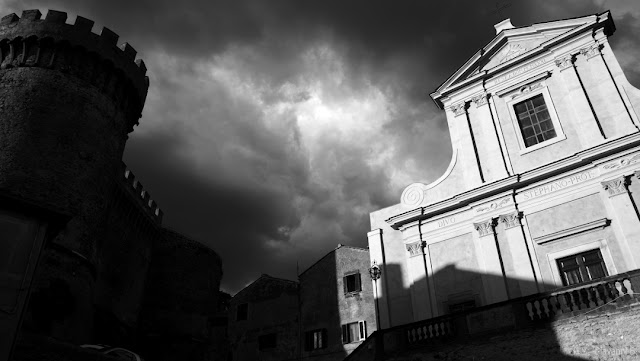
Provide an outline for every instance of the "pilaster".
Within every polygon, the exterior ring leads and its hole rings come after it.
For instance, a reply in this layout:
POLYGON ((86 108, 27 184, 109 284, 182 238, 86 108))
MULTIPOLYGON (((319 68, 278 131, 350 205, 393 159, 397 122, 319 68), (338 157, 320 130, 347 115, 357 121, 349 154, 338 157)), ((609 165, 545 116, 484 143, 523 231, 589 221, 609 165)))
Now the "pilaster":
POLYGON ((533 267, 533 263, 530 256, 533 251, 528 249, 527 242, 524 236, 521 220, 523 213, 516 210, 507 214, 503 214, 498 217, 498 223, 504 227, 504 233, 506 248, 502 252, 509 252, 513 263, 513 269, 509 273, 505 268, 505 275, 510 284, 517 284, 519 292, 514 293, 510 292, 510 297, 525 296, 539 292, 533 267))
POLYGON ((404 244, 407 251, 407 264, 411 278, 411 293, 414 321, 422 320, 434 317, 431 310, 431 300, 425 263, 425 249, 426 243, 419 240, 404 244))
POLYGON ((576 69, 592 104, 594 110, 607 137, 632 133, 637 129, 627 109, 603 59, 601 53, 601 45, 594 42, 588 46, 580 49, 580 55, 576 57, 576 69))
POLYGON ((635 269, 640 265, 640 226, 640 221, 637 210, 627 189, 627 186, 631 179, 625 175, 620 175, 622 176, 601 182, 603 195, 608 212, 613 218, 612 225, 616 232, 625 265, 616 265, 619 272, 623 272, 635 269))
POLYGON ((478 253, 479 260, 483 267, 482 277, 485 294, 485 299, 488 304, 504 301, 508 299, 508 295, 498 247, 496 241, 494 228, 496 224, 496 218, 489 218, 488 220, 472 224, 477 232, 473 232, 473 237, 478 253))
POLYGON ((555 59, 555 63, 558 68, 558 73, 568 92, 566 100, 571 105, 575 118, 575 122, 581 123, 581 128, 577 133, 584 148, 593 146, 601 142, 605 137, 598 120, 593 112, 585 91, 574 64, 575 57, 571 54, 566 55, 555 59))
POLYGON ((482 93, 473 97, 470 106, 471 110, 469 113, 470 120, 477 135, 476 139, 478 144, 478 154, 481 162, 485 182, 490 182, 494 180, 501 179, 508 176, 504 156, 500 146, 500 142, 491 111, 488 102, 488 94, 482 93))

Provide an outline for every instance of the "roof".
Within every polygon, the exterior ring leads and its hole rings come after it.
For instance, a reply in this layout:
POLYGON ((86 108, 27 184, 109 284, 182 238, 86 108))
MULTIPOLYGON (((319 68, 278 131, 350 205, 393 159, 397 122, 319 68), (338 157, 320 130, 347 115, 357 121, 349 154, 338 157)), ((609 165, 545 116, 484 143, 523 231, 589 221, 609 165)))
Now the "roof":
POLYGON ((334 252, 339 249, 351 249, 360 251, 364 251, 369 252, 368 248, 364 248, 358 247, 339 244, 338 245, 338 246, 326 254, 311 265, 298 275, 299 278, 301 276, 305 273, 321 262, 321 261, 334 252))
POLYGON ((442 98, 447 94, 479 80, 493 75, 505 69, 513 66, 531 57, 549 49, 549 48, 574 36, 597 27, 604 27, 605 32, 608 36, 616 30, 610 12, 606 11, 600 14, 546 22, 520 27, 507 27, 501 28, 496 25, 496 29, 502 29, 487 45, 478 51, 431 94, 432 98, 441 109, 443 107, 442 98))

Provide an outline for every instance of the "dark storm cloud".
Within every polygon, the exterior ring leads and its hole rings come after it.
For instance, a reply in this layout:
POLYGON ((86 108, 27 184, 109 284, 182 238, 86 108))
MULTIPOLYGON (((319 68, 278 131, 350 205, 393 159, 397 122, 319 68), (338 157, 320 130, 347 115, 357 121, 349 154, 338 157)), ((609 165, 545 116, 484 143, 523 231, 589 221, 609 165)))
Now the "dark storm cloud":
MULTIPOLYGON (((233 293, 263 272, 294 279, 297 261, 303 269, 340 243, 365 246, 369 212, 396 203, 404 185, 414 181, 428 182, 438 177, 448 164, 451 152, 444 113, 435 107, 427 95, 495 35, 493 24, 509 16, 515 26, 598 13, 607 7, 607 1, 514 1, 500 14, 495 11, 496 1, 338 1, 94 0, 5 1, 2 8, 18 12, 27 8, 54 9, 81 15, 113 30, 135 47, 149 68, 151 87, 141 123, 128 142, 125 160, 165 211, 165 224, 212 246, 222 256, 225 270, 223 287, 233 293)), ((611 41, 630 79, 638 84, 640 72, 633 64, 638 57, 638 13, 630 11, 633 0, 613 14, 618 30, 611 41)))

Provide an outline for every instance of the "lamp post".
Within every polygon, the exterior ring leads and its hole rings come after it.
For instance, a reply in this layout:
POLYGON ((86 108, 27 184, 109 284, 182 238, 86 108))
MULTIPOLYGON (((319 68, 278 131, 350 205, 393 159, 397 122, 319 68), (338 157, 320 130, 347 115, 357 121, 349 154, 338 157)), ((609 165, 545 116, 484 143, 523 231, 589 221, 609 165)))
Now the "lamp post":
POLYGON ((375 259, 369 269, 369 274, 374 284, 374 289, 375 309, 377 329, 381 329, 380 321, 379 316, 378 299, 377 290, 377 280, 381 278, 382 272, 380 268, 377 263, 375 259))

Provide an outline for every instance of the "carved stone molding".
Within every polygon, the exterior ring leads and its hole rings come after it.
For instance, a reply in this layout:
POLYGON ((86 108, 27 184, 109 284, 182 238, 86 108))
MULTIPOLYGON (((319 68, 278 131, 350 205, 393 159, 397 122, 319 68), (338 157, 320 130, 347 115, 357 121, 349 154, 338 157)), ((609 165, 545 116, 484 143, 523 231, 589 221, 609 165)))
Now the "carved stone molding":
POLYGON ((505 229, 514 228, 514 227, 518 227, 522 224, 520 220, 522 216, 522 212, 516 211, 511 213, 502 215, 499 216, 499 222, 505 224, 505 229))
POLYGON ((458 116, 464 114, 466 109, 466 104, 467 103, 463 102, 451 106, 451 110, 453 111, 455 116, 458 116))
POLYGON ((494 233, 494 227, 496 223, 494 218, 491 218, 487 220, 486 221, 477 223, 473 223, 474 227, 478 232, 480 237, 482 237, 495 234, 494 233))
POLYGON ((537 89, 542 88, 544 84, 540 82, 539 82, 535 84, 531 84, 521 87, 518 92, 510 96, 512 100, 521 96, 528 94, 533 91, 537 89))
POLYGON ((425 199, 424 184, 420 183, 413 183, 405 188, 401 196, 401 203, 408 206, 417 206, 423 203, 425 199))
POLYGON ((418 241, 419 242, 409 243, 411 244, 406 244, 406 248, 410 255, 410 257, 414 257, 416 256, 423 255, 424 253, 424 247, 426 244, 426 242, 422 242, 418 241))
POLYGON ((501 208, 511 203, 513 199, 512 196, 507 196, 489 203, 487 203, 477 207, 475 208, 476 213, 482 213, 501 208))
POLYGON ((561 71, 567 69, 573 65, 574 57, 573 55, 569 54, 562 57, 555 59, 555 63, 557 67, 559 67, 561 71))
POLYGON ((632 155, 621 158, 609 163, 606 164, 601 168, 607 170, 617 169, 636 163, 640 160, 640 153, 637 153, 632 155))
POLYGON ((629 183, 628 177, 623 175, 617 178, 610 180, 602 182, 601 183, 604 189, 608 191, 609 197, 610 197, 628 192, 626 187, 629 183))
POLYGON ((487 104, 488 102, 488 94, 484 93, 474 96, 472 99, 476 107, 476 108, 487 104))
POLYGON ((599 44, 592 44, 592 45, 586 48, 580 49, 580 53, 588 59, 592 58, 600 54, 601 45, 599 44))

